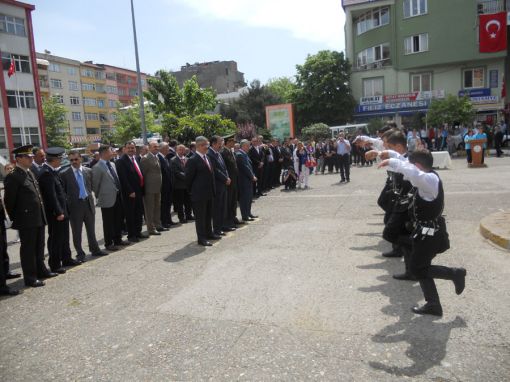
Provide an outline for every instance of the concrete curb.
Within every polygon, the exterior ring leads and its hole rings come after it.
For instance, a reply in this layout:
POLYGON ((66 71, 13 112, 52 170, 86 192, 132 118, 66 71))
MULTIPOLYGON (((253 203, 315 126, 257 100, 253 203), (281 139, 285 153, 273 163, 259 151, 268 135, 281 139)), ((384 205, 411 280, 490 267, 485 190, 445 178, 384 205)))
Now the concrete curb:
POLYGON ((482 219, 480 223, 480 231, 483 236, 499 246, 505 249, 510 250, 510 212, 501 211, 490 215, 482 219))

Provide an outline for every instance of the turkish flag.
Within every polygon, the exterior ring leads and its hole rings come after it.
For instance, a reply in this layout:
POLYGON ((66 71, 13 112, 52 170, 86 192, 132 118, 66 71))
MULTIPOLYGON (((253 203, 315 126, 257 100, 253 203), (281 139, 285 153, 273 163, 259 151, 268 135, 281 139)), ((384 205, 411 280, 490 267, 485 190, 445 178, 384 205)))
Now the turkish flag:
POLYGON ((507 49, 507 35, 506 12, 499 12, 501 13, 479 15, 479 52, 484 53, 488 53, 502 51, 507 49))
POLYGON ((8 70, 8 77, 10 77, 16 73, 14 72, 16 72, 14 59, 11 58, 11 62, 10 66, 8 70))

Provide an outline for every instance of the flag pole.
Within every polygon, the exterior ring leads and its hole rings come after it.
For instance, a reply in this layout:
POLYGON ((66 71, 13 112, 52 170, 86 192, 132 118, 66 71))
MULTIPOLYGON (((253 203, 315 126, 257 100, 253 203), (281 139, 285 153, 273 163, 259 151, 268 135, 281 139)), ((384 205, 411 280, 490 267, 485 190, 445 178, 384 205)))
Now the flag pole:
MULTIPOLYGON (((14 73, 16 85, 16 90, 17 110, 18 108, 20 113, 21 127, 21 141, 22 145, 26 145, 25 130, 23 111, 21 105, 21 100, 19 87, 18 78, 16 74, 16 70, 15 69, 14 73)), ((13 59, 11 55, 11 59, 14 61, 14 57, 13 59)), ((26 102, 26 97, 25 99, 25 104, 26 102)))

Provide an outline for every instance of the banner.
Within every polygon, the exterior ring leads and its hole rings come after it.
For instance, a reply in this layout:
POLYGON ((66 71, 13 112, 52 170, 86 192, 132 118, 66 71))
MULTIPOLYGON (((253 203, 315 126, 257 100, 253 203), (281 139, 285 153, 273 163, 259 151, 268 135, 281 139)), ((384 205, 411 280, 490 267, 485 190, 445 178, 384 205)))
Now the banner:
POLYGON ((489 53, 503 51, 507 49, 507 33, 506 12, 499 12, 501 13, 479 15, 479 51, 482 53, 489 53))
POLYGON ((272 105, 266 107, 266 123, 267 127, 270 131, 272 136, 279 139, 282 141, 286 138, 294 136, 294 120, 293 109, 292 104, 282 104, 278 105, 272 105))

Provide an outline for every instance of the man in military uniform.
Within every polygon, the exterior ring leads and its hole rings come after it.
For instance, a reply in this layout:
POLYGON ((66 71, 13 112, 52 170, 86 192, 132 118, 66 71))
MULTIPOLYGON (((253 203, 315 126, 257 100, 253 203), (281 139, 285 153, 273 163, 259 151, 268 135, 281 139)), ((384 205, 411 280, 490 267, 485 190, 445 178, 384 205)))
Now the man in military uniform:
POLYGON ((4 180, 5 194, 4 198, 6 210, 12 222, 12 228, 19 230, 20 244, 20 257, 25 285, 33 287, 38 287, 46 285, 41 279, 57 276, 57 274, 49 271, 44 264, 44 247, 45 231, 44 227, 47 223, 42 196, 39 190, 39 185, 30 169, 33 160, 32 145, 27 145, 13 149, 17 164, 15 169, 4 180))
POLYGON ((59 273, 65 273, 63 266, 73 266, 81 264, 82 262, 71 258, 70 250, 68 250, 69 238, 69 212, 64 184, 59 173, 62 156, 66 150, 59 147, 52 147, 47 149, 46 154, 47 160, 42 169, 39 178, 39 182, 44 202, 48 224, 48 239, 47 244, 49 255, 49 264, 51 271, 59 273))
POLYGON ((226 188, 227 195, 226 208, 226 213, 224 222, 225 228, 234 228, 241 223, 236 217, 238 194, 238 187, 237 183, 238 179, 238 170, 235 156, 233 152, 233 148, 235 143, 234 134, 224 137, 225 141, 225 145, 221 151, 221 155, 226 166, 229 175, 231 179, 231 183, 226 188))

